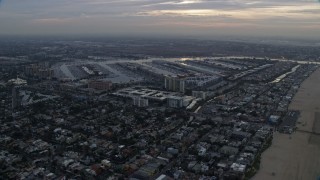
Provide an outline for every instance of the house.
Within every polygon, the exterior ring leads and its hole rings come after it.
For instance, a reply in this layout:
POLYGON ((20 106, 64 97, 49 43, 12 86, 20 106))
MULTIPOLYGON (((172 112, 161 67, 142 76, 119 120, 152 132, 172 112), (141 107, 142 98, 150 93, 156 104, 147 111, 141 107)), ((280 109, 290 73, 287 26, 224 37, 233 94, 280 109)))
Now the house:
POLYGON ((229 146, 224 146, 220 149, 220 153, 222 153, 228 155, 234 155, 238 154, 239 151, 238 148, 233 147, 229 146))

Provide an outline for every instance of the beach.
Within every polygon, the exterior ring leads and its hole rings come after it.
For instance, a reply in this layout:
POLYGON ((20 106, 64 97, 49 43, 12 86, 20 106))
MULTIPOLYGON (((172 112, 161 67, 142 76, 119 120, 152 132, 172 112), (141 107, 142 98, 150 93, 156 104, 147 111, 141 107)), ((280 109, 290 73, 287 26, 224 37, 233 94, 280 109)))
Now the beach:
POLYGON ((288 134, 282 134, 275 131, 272 146, 265 151, 262 155, 260 169, 256 175, 251 179, 256 180, 268 180, 272 179, 279 180, 317 180, 320 176, 320 69, 318 68, 313 74, 302 83, 299 90, 293 99, 289 107, 289 110, 300 110, 301 115, 297 123, 297 131, 290 135, 288 134))

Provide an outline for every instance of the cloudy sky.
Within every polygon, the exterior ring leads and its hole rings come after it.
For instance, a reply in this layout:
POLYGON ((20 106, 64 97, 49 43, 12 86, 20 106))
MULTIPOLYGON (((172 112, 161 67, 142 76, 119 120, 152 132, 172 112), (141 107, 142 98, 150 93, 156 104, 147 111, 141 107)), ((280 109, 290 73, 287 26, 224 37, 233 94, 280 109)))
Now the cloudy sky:
POLYGON ((157 35, 212 36, 228 35, 239 36, 272 36, 320 38, 320 5, 319 0, 0 0, 0 35, 18 34, 19 35, 58 35, 63 34, 104 35, 157 35))

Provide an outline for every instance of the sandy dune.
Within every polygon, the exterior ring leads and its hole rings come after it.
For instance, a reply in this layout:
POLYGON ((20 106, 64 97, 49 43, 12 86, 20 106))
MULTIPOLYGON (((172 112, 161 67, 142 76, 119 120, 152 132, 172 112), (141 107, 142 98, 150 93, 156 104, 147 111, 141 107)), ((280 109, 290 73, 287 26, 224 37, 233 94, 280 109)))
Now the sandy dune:
POLYGON ((301 111, 301 117, 299 118, 297 126, 298 130, 291 135, 276 133, 275 132, 272 146, 264 152, 262 156, 261 167, 259 171, 252 179, 257 180, 313 180, 318 180, 320 177, 320 69, 317 69, 308 79, 303 82, 299 91, 294 98, 289 108, 289 109, 301 111))

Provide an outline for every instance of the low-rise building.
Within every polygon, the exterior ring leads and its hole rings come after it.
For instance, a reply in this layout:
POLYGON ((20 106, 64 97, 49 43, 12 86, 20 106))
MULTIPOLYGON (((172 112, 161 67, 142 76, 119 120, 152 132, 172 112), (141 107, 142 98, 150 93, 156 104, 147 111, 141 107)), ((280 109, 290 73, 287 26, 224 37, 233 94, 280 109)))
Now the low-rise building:
POLYGON ((149 100, 144 98, 138 97, 133 97, 133 105, 140 107, 145 107, 149 106, 149 100))
POLYGON ((88 88, 94 89, 97 90, 110 90, 112 85, 112 82, 111 81, 97 80, 92 80, 88 82, 88 88))
POLYGON ((183 107, 183 98, 181 97, 172 97, 174 96, 170 97, 167 99, 167 103, 168 107, 176 108, 180 108, 183 107))

